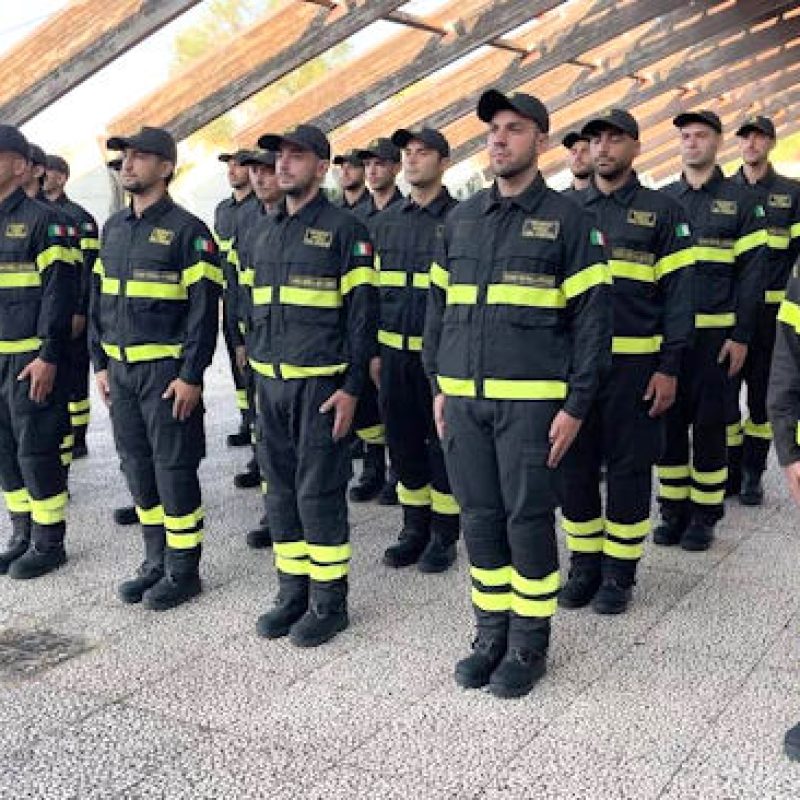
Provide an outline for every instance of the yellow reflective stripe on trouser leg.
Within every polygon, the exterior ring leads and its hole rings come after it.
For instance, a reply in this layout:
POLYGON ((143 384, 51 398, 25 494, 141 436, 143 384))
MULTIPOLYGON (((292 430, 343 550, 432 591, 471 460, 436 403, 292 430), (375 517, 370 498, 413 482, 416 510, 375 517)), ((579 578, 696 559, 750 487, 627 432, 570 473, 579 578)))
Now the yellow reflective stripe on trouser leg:
POLYGON ((33 522, 40 525, 54 525, 65 521, 65 514, 68 498, 66 491, 57 495, 37 500, 31 497, 30 502, 31 517, 33 522))
POLYGON ((770 422, 760 423, 753 422, 749 417, 745 422, 744 427, 744 434, 749 437, 762 439, 768 441, 772 441, 772 428, 770 422))
POLYGON ((304 540, 298 540, 287 542, 274 541, 273 550, 276 569, 285 574, 307 576, 309 571, 308 546, 304 540))
POLYGON ((622 523, 606 520, 605 527, 606 536, 603 546, 603 555, 626 560, 637 560, 641 558, 644 547, 644 541, 652 528, 649 518, 635 523, 622 523))
POLYGON ((249 410, 248 394, 246 389, 240 389, 236 391, 236 395, 237 407, 240 411, 244 411, 249 410))
POLYGON ((16 514, 30 512, 30 497, 27 489, 23 487, 21 489, 3 492, 8 512, 16 514))
POLYGON ((431 505, 432 497, 431 488, 429 484, 416 489, 411 489, 405 486, 402 482, 398 482, 397 487, 397 493, 400 504, 405 506, 422 507, 426 507, 431 505))
POLYGON ((692 485, 690 491, 690 500, 694 503, 700 505, 719 505, 724 502, 725 486, 728 475, 728 466, 712 471, 703 471, 692 468, 692 485))
POLYGON ((690 489, 690 477, 691 473, 690 466, 686 465, 657 465, 657 474, 659 481, 658 496, 660 500, 684 501, 689 499, 690 489))
POLYGON ((600 517, 585 521, 574 521, 562 516, 561 527, 567 535, 566 539, 567 547, 571 552, 590 553, 601 553, 603 548, 604 522, 600 517))
POLYGON ((367 444, 377 445, 381 445, 385 444, 385 427, 382 423, 368 427, 362 428, 356 430, 356 434, 361 441, 367 444))
POLYGON ((349 564, 351 556, 351 543, 346 543, 338 545, 324 545, 307 543, 309 559, 309 576, 311 580, 320 582, 337 580, 346 577, 349 571, 349 564))
POLYGON ((66 467, 70 466, 73 460, 73 450, 75 439, 74 434, 70 433, 64 436, 60 444, 60 456, 61 464, 66 467))
POLYGON ((557 606, 557 595, 560 585, 560 576, 557 570, 541 578, 534 579, 525 577, 512 567, 511 575, 512 595, 511 609, 516 615, 532 618, 548 618, 554 614, 557 606))
POLYGON ((182 550, 195 548, 203 542, 203 527, 204 513, 201 506, 194 511, 186 515, 176 516, 164 513, 164 526, 166 530, 166 543, 169 548, 182 550))
POLYGON ((480 610, 490 612, 507 612, 511 610, 512 596, 510 588, 512 569, 509 565, 497 568, 482 568, 471 566, 470 571, 472 581, 471 600, 475 607, 480 610))
POLYGON ((743 428, 740 422, 736 422, 726 426, 726 441, 728 447, 737 447, 743 445, 744 437, 743 428))
POLYGON ((160 526, 164 524, 164 511, 162 505, 158 505, 148 509, 136 505, 136 513, 140 524, 144 526, 160 526))
POLYGON ((444 515, 448 515, 452 516, 460 514, 460 508, 452 494, 440 492, 431 487, 430 494, 431 508, 432 512, 444 515))

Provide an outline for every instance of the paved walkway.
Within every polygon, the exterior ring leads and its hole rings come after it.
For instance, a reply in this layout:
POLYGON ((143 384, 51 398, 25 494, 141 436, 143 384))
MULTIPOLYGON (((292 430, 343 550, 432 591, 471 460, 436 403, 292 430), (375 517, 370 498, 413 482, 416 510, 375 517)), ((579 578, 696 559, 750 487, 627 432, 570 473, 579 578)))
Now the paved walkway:
POLYGON ((91 457, 74 465, 68 565, 55 575, 29 583, 0 579, 0 798, 214 798, 436 800, 521 800, 529 798, 795 799, 800 797, 800 767, 782 758, 782 735, 800 716, 800 516, 787 501, 776 467, 769 474, 767 507, 755 512, 731 503, 717 542, 707 555, 648 547, 632 611, 620 619, 601 618, 587 611, 559 613, 555 621, 549 676, 523 701, 502 701, 456 688, 451 676, 454 661, 466 651, 471 635, 466 558, 460 552, 458 570, 440 577, 382 568, 379 554, 394 539, 400 512, 371 505, 353 509, 352 628, 328 646, 310 652, 255 637, 254 618, 269 605, 276 584, 268 556, 247 550, 242 535, 259 516, 258 492, 234 490, 230 478, 247 454, 224 449, 224 436, 236 423, 231 393, 219 353, 207 390, 209 456, 202 469, 208 524, 204 562, 205 594, 182 610, 158 614, 120 604, 115 597, 115 584, 139 563, 138 531, 114 527, 109 510, 127 501, 104 410, 96 409, 90 435, 91 457))

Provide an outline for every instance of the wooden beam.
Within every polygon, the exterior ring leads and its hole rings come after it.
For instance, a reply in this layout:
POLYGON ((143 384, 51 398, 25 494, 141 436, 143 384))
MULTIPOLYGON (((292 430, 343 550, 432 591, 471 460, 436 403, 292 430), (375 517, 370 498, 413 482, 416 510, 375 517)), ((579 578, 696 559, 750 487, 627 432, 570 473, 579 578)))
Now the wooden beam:
MULTIPOLYGON (((252 144, 263 131, 281 130, 300 121, 309 122, 329 131, 379 104, 385 99, 432 74, 479 47, 497 40, 503 34, 560 4, 562 0, 506 0, 491 2, 484 0, 453 0, 431 17, 433 32, 426 34, 419 31, 403 30, 376 45, 354 60, 335 68, 322 78, 277 108, 271 110, 236 133, 235 140, 243 145, 252 144)), ((365 139, 357 144, 364 145, 369 140, 365 139)))
POLYGON ((95 0, 74 0, 67 7, 53 15, 4 55, 0 60, 0 119, 6 124, 21 125, 158 29, 199 2, 199 0, 116 0, 112 3, 95 0))
MULTIPOLYGON (((665 79, 659 79, 646 86, 636 85, 617 101, 621 107, 630 108, 684 84, 688 80, 712 72, 727 63, 740 60, 758 52, 781 46, 800 34, 800 17, 783 20, 772 26, 752 32, 747 28, 775 17, 777 13, 797 2, 778 2, 780 9, 776 12, 772 3, 768 12, 764 11, 764 4, 752 3, 740 9, 739 4, 710 16, 704 16, 696 26, 685 26, 691 33, 691 42, 699 38, 703 43, 687 51, 665 79), (744 27, 746 32, 726 44, 725 39, 730 37, 730 29, 740 30, 744 27)), ((640 42, 633 43, 629 53, 621 66, 600 75, 581 78, 577 84, 558 97, 545 99, 551 113, 566 107, 580 99, 596 93, 615 81, 630 75, 668 56, 679 53, 687 41, 684 30, 680 30, 673 36, 659 36, 657 41, 650 45, 640 42)), ((470 157, 484 146, 484 135, 479 135, 457 146, 453 153, 453 163, 470 157)), ((551 139, 557 142, 571 129, 583 122, 586 112, 570 119, 569 123, 551 132, 551 139)))
POLYGON ((257 22, 246 31, 212 51, 203 59, 192 64, 111 123, 108 130, 112 134, 126 133, 138 127, 143 121, 169 129, 177 139, 182 139, 215 119, 271 83, 323 53, 403 4, 402 0, 346 0, 333 10, 307 3, 295 2, 284 6, 257 22))

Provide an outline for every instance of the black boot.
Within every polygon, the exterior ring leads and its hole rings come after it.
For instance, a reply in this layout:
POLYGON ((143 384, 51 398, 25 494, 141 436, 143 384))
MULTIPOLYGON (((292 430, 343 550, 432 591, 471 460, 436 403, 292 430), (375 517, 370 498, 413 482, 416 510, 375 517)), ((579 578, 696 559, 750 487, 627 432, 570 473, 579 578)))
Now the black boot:
POLYGON ((308 609, 309 581, 308 577, 303 575, 297 576, 279 572, 278 576, 280 588, 272 609, 259 617, 256 626, 258 635, 268 639, 280 638, 288 635, 293 625, 302 618, 308 609))
POLYGON ((164 566, 165 572, 162 578, 143 594, 143 603, 146 608, 157 611, 170 609, 178 606, 200 594, 201 590, 201 582, 199 574, 199 564, 201 553, 201 544, 186 550, 166 549, 164 566))
POLYGON ((759 506, 763 504, 764 493, 762 483, 762 475, 761 471, 748 468, 744 468, 742 472, 742 481, 739 499, 741 504, 747 506, 759 506))
POLYGON ((550 620, 520 617, 512 612, 509 619, 509 631, 508 648, 505 656, 492 674, 489 683, 489 691, 494 695, 501 698, 517 698, 527 695, 536 683, 546 673, 546 655, 549 643, 550 620))
POLYGON ((347 628, 349 623, 347 607, 347 578, 326 582, 309 581, 309 606, 307 611, 290 629, 290 642, 299 647, 316 647, 329 641, 339 633, 347 628))
POLYGON ((688 518, 685 514, 662 511, 662 518, 660 524, 654 529, 653 539, 654 543, 661 546, 673 546, 678 544, 687 528, 688 524, 688 518))
POLYGON ((259 486, 261 482, 261 474, 255 456, 247 464, 244 472, 239 473, 234 476, 234 485, 238 488, 244 489, 255 488, 259 486))
POLYGON ((72 454, 73 460, 88 457, 88 449, 86 439, 87 429, 83 427, 73 429, 74 437, 74 442, 72 450, 72 454))
POLYGON ((403 506, 403 528, 396 544, 388 548, 383 555, 383 565, 395 568, 402 568, 418 562, 430 539, 431 512, 429 506, 403 506))
POLYGON ((6 547, 0 554, 0 575, 5 575, 14 561, 24 555, 30 546, 31 534, 31 518, 29 513, 10 513, 12 532, 6 547))
POLYGON ((456 561, 459 517, 433 513, 432 518, 432 534, 428 544, 418 561, 418 568, 420 572, 429 574, 445 572, 456 561))
POLYGON ((632 596, 632 584, 616 576, 604 576, 600 587, 592 601, 592 609, 597 613, 603 615, 614 615, 624 613, 627 609, 632 596))
POLYGON ((601 554, 587 553, 572 553, 571 562, 567 581, 558 593, 558 605, 563 608, 570 609, 581 609, 590 603, 600 587, 601 581, 601 554))
POLYGON ((353 502, 359 503, 371 501, 377 497, 384 485, 386 472, 385 461, 385 449, 383 445, 367 445, 364 460, 364 465, 358 484, 349 490, 349 499, 353 502))
POLYGON ((243 447, 251 444, 251 426, 248 417, 243 413, 239 429, 237 432, 228 435, 226 440, 229 447, 243 447))
POLYGON ((488 612, 475 608, 477 622, 477 633, 472 645, 472 654, 458 661, 455 667, 455 682, 464 688, 473 689, 481 688, 489 683, 492 674, 506 654, 508 629, 508 613, 488 612))
POLYGON ((164 575, 165 532, 163 526, 157 525, 142 526, 142 536, 145 548, 145 559, 139 568, 135 577, 120 584, 118 588, 118 595, 123 602, 131 604, 142 602, 143 594, 160 581, 164 575))
POLYGON ((138 523, 138 517, 135 506, 125 506, 113 510, 113 519, 116 524, 122 526, 130 526, 138 523))
POLYGON ((684 533, 680 540, 681 548, 687 551, 698 552, 708 550, 711 546, 714 536, 714 522, 697 517, 693 517, 690 524, 684 533))
POLYGON ((65 522, 48 525, 32 524, 31 545, 24 554, 10 564, 8 571, 9 577, 22 580, 35 578, 50 573, 67 562, 67 556, 64 548, 65 522))
POLYGON ((787 757, 794 761, 800 761, 800 723, 799 723, 786 732, 784 740, 784 751, 787 757))
POLYGON ((272 539, 267 518, 265 513, 259 521, 258 527, 248 532, 246 536, 246 540, 247 546, 253 549, 265 549, 272 546, 272 539))
POLYGON ((391 467, 388 471, 386 480, 378 496, 378 504, 384 506, 397 506, 399 502, 397 491, 397 487, 398 479, 391 467))

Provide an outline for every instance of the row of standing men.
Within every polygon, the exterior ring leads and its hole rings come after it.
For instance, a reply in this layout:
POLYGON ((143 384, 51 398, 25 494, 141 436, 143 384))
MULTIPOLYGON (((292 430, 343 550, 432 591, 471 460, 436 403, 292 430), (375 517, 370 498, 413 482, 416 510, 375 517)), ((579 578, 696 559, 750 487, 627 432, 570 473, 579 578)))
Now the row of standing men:
MULTIPOLYGON (((273 544, 279 586, 274 606, 257 620, 260 635, 315 647, 348 626, 347 602, 350 553, 346 490, 352 472, 348 436, 352 426, 370 441, 384 430, 404 517, 399 539, 383 556, 386 566, 441 571, 452 565, 461 528, 469 556, 477 634, 470 654, 455 666, 456 682, 504 697, 525 695, 544 673, 555 606, 615 614, 627 609, 650 520, 652 468, 657 465, 662 520, 653 537, 657 544, 707 549, 723 512, 734 434, 739 431, 738 378, 744 367, 749 405, 740 487, 744 503, 759 503, 769 438, 765 394, 778 308, 800 241, 800 186, 775 174, 768 162, 776 131, 765 117, 747 118, 738 130, 745 163, 737 177, 726 179, 715 162, 723 128, 713 111, 698 110, 675 117, 684 169, 681 179, 659 192, 641 186, 633 167, 640 149, 638 124, 623 108, 602 111, 564 143, 577 163, 587 147, 593 175, 573 170, 587 185, 562 195, 546 187, 537 167, 550 128, 548 111, 536 97, 488 90, 478 103, 495 183, 459 205, 441 184, 450 149, 442 133, 429 129, 400 130, 340 159, 344 172, 365 163, 373 192, 351 211, 333 206, 320 191, 332 155, 325 133, 307 124, 259 139, 259 149, 226 156, 232 179, 245 168, 254 192, 235 193, 216 220, 222 261, 207 227, 168 198, 177 156, 174 139, 154 127, 108 142, 123 153, 120 176, 132 204, 107 221, 92 270, 87 337, 100 393, 110 405, 117 447, 143 532, 146 558, 135 577, 119 586, 121 599, 159 609, 176 606, 199 593, 203 519, 197 468, 204 453, 201 386, 216 340, 218 295, 225 285, 225 331, 240 389, 252 397, 256 462, 265 483, 265 515, 254 544, 273 544), (554 512, 560 506, 571 559, 568 581, 560 586, 554 512), (394 186, 401 154, 410 196, 404 199, 394 186), (601 501, 600 470, 606 469, 606 499, 601 501)), ((56 255, 12 262, 38 264, 26 301, 38 311, 37 325, 5 333, 19 357, 41 425, 44 406, 59 404, 37 393, 37 370, 59 361, 50 343, 65 341, 64 315, 49 321, 55 284, 78 263, 67 234, 56 255)), ((57 547, 38 534, 37 507, 53 498, 24 477, 23 438, 14 437, 20 480, 2 482, 15 523, 9 573, 18 578, 50 570, 64 561, 62 512, 57 547), (12 506, 15 491, 30 504, 12 506)), ((5 231, 21 230, 10 216, 5 231)))

